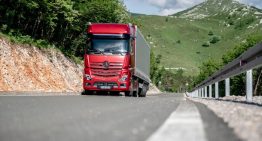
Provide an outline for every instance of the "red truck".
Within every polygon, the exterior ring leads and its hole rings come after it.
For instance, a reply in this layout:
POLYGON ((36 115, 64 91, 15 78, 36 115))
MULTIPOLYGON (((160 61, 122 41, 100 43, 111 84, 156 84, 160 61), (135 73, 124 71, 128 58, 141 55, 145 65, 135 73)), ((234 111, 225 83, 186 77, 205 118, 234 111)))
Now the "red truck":
POLYGON ((109 92, 115 94, 119 94, 120 92, 124 92, 126 96, 145 97, 148 89, 149 89, 150 77, 150 48, 137 26, 130 24, 124 24, 96 23, 92 24, 90 23, 87 29, 87 45, 84 57, 84 66, 83 87, 85 91, 85 94, 90 94, 102 92, 109 92))

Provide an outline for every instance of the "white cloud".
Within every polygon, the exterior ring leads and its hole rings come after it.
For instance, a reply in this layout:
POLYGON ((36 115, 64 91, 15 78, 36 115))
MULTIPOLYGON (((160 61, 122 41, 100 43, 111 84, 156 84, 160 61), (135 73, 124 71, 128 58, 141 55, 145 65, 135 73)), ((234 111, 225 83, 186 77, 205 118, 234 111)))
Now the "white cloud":
POLYGON ((262 0, 235 0, 238 1, 241 3, 243 3, 249 5, 254 6, 258 8, 262 9, 262 0))
POLYGON ((146 1, 150 4, 159 8, 159 15, 168 15, 173 14, 175 13, 186 9, 200 3, 204 1, 205 0, 144 0, 146 1))
POLYGON ((165 6, 167 2, 167 0, 147 0, 149 3, 155 6, 160 7, 165 7, 165 6))
POLYGON ((178 12, 183 10, 185 9, 165 9, 161 10, 159 14, 162 15, 170 15, 178 12))

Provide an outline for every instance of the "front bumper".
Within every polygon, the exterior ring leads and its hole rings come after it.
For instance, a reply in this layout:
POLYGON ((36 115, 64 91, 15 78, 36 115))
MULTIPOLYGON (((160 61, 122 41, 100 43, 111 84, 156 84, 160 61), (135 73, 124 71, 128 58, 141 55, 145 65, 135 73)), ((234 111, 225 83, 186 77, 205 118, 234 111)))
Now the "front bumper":
POLYGON ((119 82, 119 77, 92 77, 92 79, 90 80, 86 80, 86 78, 83 78, 83 86, 84 90, 101 91, 129 91, 130 85, 130 81, 129 77, 126 81, 121 82, 120 80, 119 82))

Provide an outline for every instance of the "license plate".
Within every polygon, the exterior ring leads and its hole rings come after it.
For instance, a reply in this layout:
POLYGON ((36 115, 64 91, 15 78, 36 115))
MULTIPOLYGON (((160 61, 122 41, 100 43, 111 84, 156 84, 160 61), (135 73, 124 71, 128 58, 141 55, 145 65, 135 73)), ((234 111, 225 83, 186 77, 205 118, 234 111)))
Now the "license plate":
POLYGON ((98 88, 103 89, 111 89, 111 86, 101 86, 98 88))

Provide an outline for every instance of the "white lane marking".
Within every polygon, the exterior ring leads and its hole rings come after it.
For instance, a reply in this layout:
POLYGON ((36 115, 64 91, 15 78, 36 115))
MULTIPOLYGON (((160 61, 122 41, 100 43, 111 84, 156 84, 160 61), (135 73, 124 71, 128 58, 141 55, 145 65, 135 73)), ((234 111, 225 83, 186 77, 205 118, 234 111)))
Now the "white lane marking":
POLYGON ((207 141, 206 136, 204 130, 204 128, 200 114, 197 108, 194 104, 194 103, 184 100, 179 104, 179 105, 177 109, 173 112, 161 127, 152 135, 146 140, 149 141, 207 141))

